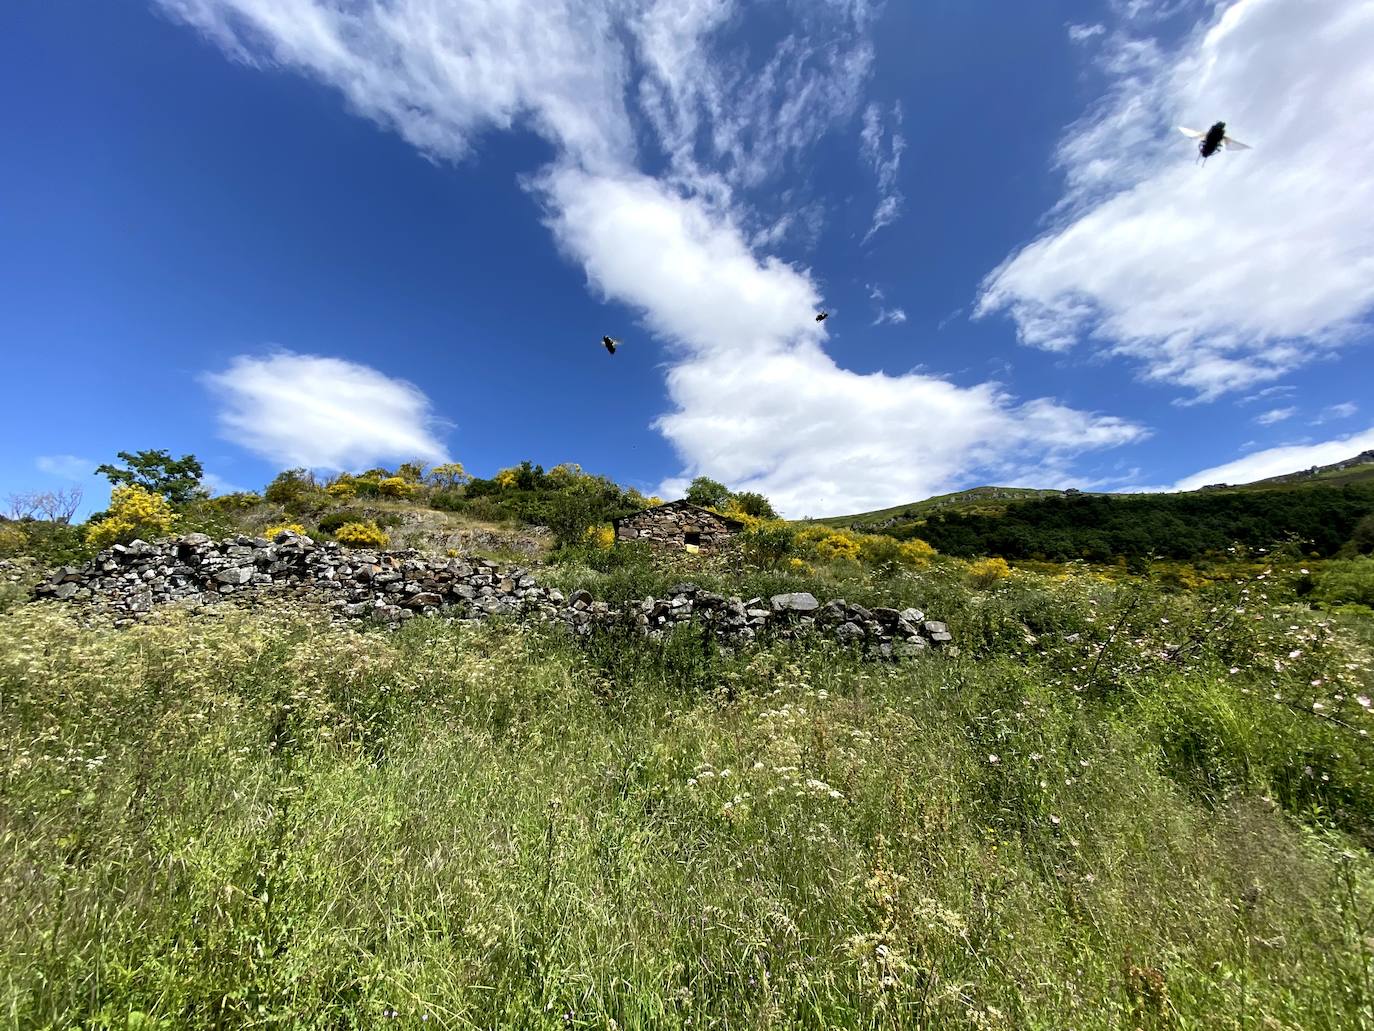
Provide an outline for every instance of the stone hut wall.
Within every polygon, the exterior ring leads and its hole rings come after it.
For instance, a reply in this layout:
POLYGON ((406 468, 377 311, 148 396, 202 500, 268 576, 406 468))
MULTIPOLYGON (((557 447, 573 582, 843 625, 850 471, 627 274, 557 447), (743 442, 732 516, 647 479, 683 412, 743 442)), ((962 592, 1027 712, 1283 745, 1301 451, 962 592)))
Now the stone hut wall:
POLYGON ((615 525, 617 541, 629 542, 642 541, 659 548, 681 550, 694 543, 703 553, 715 552, 725 545, 736 531, 735 524, 705 509, 681 502, 677 502, 648 509, 618 520, 615 525))

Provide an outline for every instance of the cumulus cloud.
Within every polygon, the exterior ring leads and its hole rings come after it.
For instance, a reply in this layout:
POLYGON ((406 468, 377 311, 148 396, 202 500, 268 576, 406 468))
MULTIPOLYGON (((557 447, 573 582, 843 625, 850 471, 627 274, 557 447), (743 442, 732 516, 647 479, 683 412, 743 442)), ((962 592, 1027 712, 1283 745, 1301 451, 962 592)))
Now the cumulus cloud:
POLYGON ((1205 485, 1217 483, 1241 484, 1342 461, 1374 448, 1374 426, 1360 433, 1314 444, 1286 445, 1252 453, 1234 461, 1197 472, 1178 481, 1171 490, 1194 490, 1205 485))
MULTIPOLYGON (((526 181, 562 251, 585 270, 591 290, 633 308, 669 348, 668 411, 654 424, 675 447, 682 466, 666 490, 702 472, 773 496, 785 512, 866 508, 946 489, 970 474, 1062 477, 1073 455, 1140 439, 1145 429, 1113 417, 1069 409, 1049 399, 1018 400, 993 383, 961 387, 928 375, 855 374, 825 354, 826 327, 813 321, 821 293, 810 273, 766 253, 766 248, 816 222, 803 203, 797 221, 768 216, 743 197, 802 159, 822 136, 856 112, 872 64, 868 0, 835 0, 800 8, 759 68, 721 38, 721 29, 750 13, 732 0, 656 0, 642 5, 566 0, 355 0, 161 0, 165 9, 200 30, 238 61, 289 67, 338 88, 356 111, 396 131, 432 158, 461 159, 484 131, 527 125, 554 143, 555 158, 526 181), (667 157, 665 171, 650 177, 635 142, 646 138, 667 157)), ((281 463, 331 467, 367 464, 362 455, 440 458, 423 394, 369 369, 321 358, 241 359, 211 381, 229 401, 223 421, 229 435, 281 463), (355 405, 349 393, 367 386, 378 399, 355 405), (355 411, 377 425, 346 422, 355 411), (320 396, 320 372, 334 388, 320 396)), ((882 194, 872 232, 899 211, 900 108, 865 116, 862 141, 882 194)))
POLYGON ((39 471, 58 478, 76 481, 86 480, 95 475, 94 470, 98 463, 92 460, 68 454, 38 456, 34 462, 39 471))
MULTIPOLYGON (((1374 50, 1374 4, 1326 0, 1241 0, 1217 8, 1191 38, 1166 54, 1154 40, 1116 33, 1101 57, 1115 84, 1101 104, 1070 129, 1057 152, 1067 185, 1049 232, 1014 254, 985 280, 977 312, 1009 312, 1025 344, 1056 351, 1084 345, 1136 362, 1145 378, 1184 387, 1203 400, 1272 380, 1345 342, 1374 305, 1374 126, 1374 76, 1369 76, 1367 55, 1374 50), (1230 132, 1256 148, 1244 153, 1223 153, 1202 168, 1175 124, 1203 128, 1224 117, 1230 132)), ((1124 12, 1140 20, 1174 11, 1175 5, 1129 3, 1124 12)))
POLYGON ((686 468, 660 487, 665 496, 680 494, 689 479, 704 472, 739 489, 765 492, 786 513, 796 515, 877 507, 946 490, 976 468, 1005 479, 1064 479, 1067 459, 1084 451, 1142 440, 1146 430, 1125 420, 1073 410, 1043 398, 1021 404, 991 383, 965 388, 928 375, 857 374, 840 368, 824 351, 825 329, 811 317, 819 296, 811 279, 787 263, 753 256, 736 227, 643 175, 614 180, 558 168, 543 179, 550 225, 564 250, 585 267, 594 291, 641 309, 652 329, 673 344, 677 353, 667 383, 674 410, 655 422, 683 458, 686 468))
POLYGON ((1255 422, 1266 427, 1288 419, 1298 412, 1297 406, 1288 406, 1268 410, 1254 418, 1255 422))
POLYGON ((427 397, 414 385, 388 376, 368 366, 332 357, 280 353, 265 357, 239 356, 225 370, 205 375, 202 380, 220 401, 218 420, 223 437, 279 465, 324 470, 358 469, 387 460, 447 461, 447 453, 435 435, 439 427, 427 397))

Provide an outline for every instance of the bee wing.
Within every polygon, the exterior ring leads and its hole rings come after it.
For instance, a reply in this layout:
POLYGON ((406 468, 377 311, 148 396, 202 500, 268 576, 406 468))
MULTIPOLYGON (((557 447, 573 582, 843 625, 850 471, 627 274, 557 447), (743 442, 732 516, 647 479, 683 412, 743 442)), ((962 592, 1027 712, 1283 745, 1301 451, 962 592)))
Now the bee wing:
POLYGON ((1206 136, 1206 132, 1178 126, 1178 130, 1186 136, 1195 139, 1200 139, 1206 136))
POLYGON ((1250 145, 1238 141, 1228 136, 1223 136, 1223 143, 1227 149, 1240 150, 1245 150, 1252 149, 1250 145))

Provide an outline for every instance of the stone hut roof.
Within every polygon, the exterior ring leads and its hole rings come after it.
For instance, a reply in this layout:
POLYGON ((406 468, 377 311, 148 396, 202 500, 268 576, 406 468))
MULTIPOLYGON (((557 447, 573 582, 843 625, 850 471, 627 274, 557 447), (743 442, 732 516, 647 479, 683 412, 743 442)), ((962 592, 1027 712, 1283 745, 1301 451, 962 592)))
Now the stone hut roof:
POLYGON ((624 520, 649 515, 660 511, 685 509, 700 513, 706 516, 724 522, 731 530, 738 531, 744 529, 744 524, 737 520, 691 503, 684 499, 670 502, 634 513, 630 515, 613 519, 612 526, 617 525, 624 520))

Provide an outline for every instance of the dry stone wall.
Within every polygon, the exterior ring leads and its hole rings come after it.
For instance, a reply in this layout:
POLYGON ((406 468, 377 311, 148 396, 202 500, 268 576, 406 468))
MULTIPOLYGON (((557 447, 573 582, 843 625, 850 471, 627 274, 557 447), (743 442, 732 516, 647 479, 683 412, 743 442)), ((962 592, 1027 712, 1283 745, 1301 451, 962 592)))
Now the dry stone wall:
POLYGON ((697 622, 724 643, 744 643, 766 637, 790 637, 819 632, 883 658, 907 658, 951 641, 947 627, 916 609, 867 608, 835 599, 822 604, 809 593, 781 594, 768 598, 725 597, 688 584, 675 585, 665 596, 614 606, 581 589, 568 594, 542 586, 526 569, 502 567, 488 560, 426 560, 414 552, 356 551, 284 531, 275 539, 241 536, 218 541, 199 533, 154 543, 138 541, 109 548, 83 567, 67 566, 56 569, 34 589, 34 598, 83 604, 126 624, 163 605, 200 606, 288 598, 323 605, 341 617, 395 624, 425 614, 472 620, 495 616, 531 618, 559 625, 579 635, 615 626, 660 638, 681 624, 697 622))

